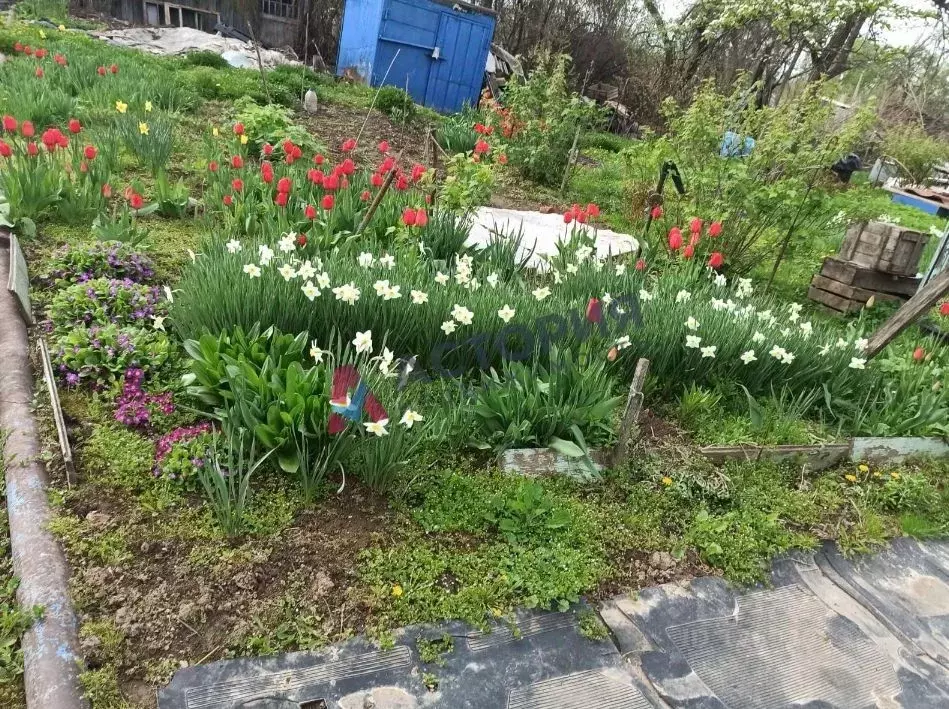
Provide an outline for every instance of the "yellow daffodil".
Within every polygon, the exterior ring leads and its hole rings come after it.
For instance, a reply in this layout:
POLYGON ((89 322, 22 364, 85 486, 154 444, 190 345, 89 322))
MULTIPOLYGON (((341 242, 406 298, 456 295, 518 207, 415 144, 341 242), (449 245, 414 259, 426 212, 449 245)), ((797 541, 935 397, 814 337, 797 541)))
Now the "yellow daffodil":
POLYGON ((245 133, 240 136, 240 143, 245 146, 248 142, 248 137, 245 133))
POLYGON ((66 28, 63 24, 59 24, 61 25, 58 25, 58 30, 61 31, 61 32, 66 30, 66 28))
POLYGON ((40 38, 45 40, 47 37, 47 36, 45 32, 46 31, 40 30, 39 34, 40 38))
POLYGON ((139 125, 139 131, 141 135, 148 135, 149 133, 149 129, 148 124, 144 122, 140 122, 139 125))
POLYGON ((391 595, 395 597, 401 597, 404 592, 403 588, 398 584, 392 585, 391 595))
POLYGON ((852 483, 854 483, 857 481, 857 477, 852 474, 848 474, 844 476, 846 480, 852 483))
POLYGON ((879 478, 883 476, 882 475, 880 472, 874 472, 873 475, 875 478, 879 478))
POLYGON ((151 101, 146 101, 144 105, 144 110, 147 112, 151 112, 153 107, 153 105, 151 101))
POLYGON ((496 608, 492 609, 492 612, 495 617, 500 617, 503 615, 503 611, 499 608, 496 608))
POLYGON ((666 476, 661 479, 662 484, 666 486, 668 486, 672 485, 673 481, 670 477, 666 476))
POLYGON ((901 476, 900 473, 894 471, 890 473, 891 478, 895 480, 899 480, 901 476))
POLYGON ((869 472, 869 468, 870 467, 865 464, 860 464, 859 466, 858 464, 858 469, 861 473, 865 473, 869 472))
POLYGON ((213 127, 212 130, 212 134, 214 137, 218 137, 219 135, 219 131, 217 127, 213 127))
POLYGON ((117 100, 115 104, 116 110, 121 114, 125 114, 127 110, 128 105, 120 100, 117 100))

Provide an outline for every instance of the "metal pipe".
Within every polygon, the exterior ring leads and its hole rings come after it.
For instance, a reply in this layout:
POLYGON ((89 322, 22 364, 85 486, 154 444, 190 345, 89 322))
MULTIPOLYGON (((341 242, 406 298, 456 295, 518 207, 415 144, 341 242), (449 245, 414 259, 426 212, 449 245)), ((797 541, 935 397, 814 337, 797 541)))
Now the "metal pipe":
MULTIPOLYGON (((70 569, 60 544, 46 526, 53 516, 47 501, 47 474, 41 461, 38 429, 31 411, 33 377, 30 364, 28 332, 17 307, 14 294, 3 288, 0 295, 0 429, 8 435, 4 448, 6 491, 14 572, 19 578, 18 601, 23 608, 43 607, 43 617, 35 622, 22 639, 25 690, 28 709, 78 709, 88 706, 82 698, 78 677, 80 666, 76 617, 68 591, 70 569)), ((0 276, 9 272, 9 244, 4 238, 0 243, 0 276)))

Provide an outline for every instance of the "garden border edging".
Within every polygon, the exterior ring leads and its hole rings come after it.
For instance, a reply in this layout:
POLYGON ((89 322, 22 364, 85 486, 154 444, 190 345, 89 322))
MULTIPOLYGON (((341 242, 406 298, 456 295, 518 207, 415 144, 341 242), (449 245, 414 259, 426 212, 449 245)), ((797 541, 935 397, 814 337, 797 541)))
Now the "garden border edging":
MULTIPOLYGON (((83 699, 79 681, 80 661, 77 620, 68 589, 70 568, 59 542, 46 527, 53 516, 47 501, 48 477, 39 456, 41 450, 36 422, 31 411, 33 374, 29 354, 29 336, 12 293, 4 288, 0 301, 0 412, 0 428, 8 434, 4 450, 8 515, 13 566, 19 581, 17 599, 23 608, 43 607, 43 614, 22 637, 25 694, 28 709, 79 709, 89 706, 83 699)), ((9 270, 9 240, 0 237, 0 275, 9 270)))

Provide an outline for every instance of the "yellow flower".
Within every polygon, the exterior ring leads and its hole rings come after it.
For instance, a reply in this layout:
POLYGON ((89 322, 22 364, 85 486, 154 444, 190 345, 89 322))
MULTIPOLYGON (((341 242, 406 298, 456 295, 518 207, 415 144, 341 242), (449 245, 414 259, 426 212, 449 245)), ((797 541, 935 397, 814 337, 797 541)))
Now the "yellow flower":
POLYGON ((213 127, 212 130, 212 134, 214 137, 218 137, 219 135, 219 131, 217 127, 213 127))
POLYGON ((895 472, 891 472, 890 475, 893 479, 900 479, 900 473, 893 471, 895 472))
POLYGON ((139 128, 140 134, 144 135, 148 135, 149 133, 149 129, 148 124, 144 122, 140 122, 139 124, 139 128))
POLYGON ((503 613, 503 611, 499 608, 496 608, 492 609, 492 612, 495 617, 501 617, 503 613))
POLYGON ((846 476, 845 474, 845 479, 852 483, 854 483, 857 481, 857 477, 855 475, 851 474, 847 474, 846 476))
POLYGON ((248 137, 245 133, 240 136, 240 143, 245 146, 248 142, 248 137))
POLYGON ((144 110, 147 112, 151 112, 153 107, 153 105, 151 101, 146 101, 144 105, 144 110))
POLYGON ((61 23, 58 27, 58 30, 61 31, 65 31, 66 29, 66 27, 62 24, 61 23))
POLYGON ((873 475, 875 478, 879 478, 883 476, 882 475, 880 472, 874 472, 873 475))
POLYGON ((45 32, 46 31, 40 30, 39 34, 40 38, 45 40, 47 37, 45 32))
POLYGON ((117 100, 115 104, 116 109, 121 115, 127 112, 128 105, 120 100, 117 100))
POLYGON ((662 484, 666 486, 672 485, 673 481, 670 477, 666 476, 661 479, 662 484))
POLYGON ((869 471, 869 467, 865 464, 862 464, 858 465, 858 470, 862 473, 868 473, 869 471))
POLYGON ((395 597, 401 597, 404 593, 403 589, 400 584, 396 584, 392 586, 391 595, 395 597))

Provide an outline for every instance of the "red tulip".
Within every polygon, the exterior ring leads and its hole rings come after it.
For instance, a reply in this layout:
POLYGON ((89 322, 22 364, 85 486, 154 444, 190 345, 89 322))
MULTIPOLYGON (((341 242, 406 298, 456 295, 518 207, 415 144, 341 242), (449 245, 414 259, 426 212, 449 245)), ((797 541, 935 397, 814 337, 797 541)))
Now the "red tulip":
POLYGON ((690 244, 685 246, 683 250, 683 258, 687 259, 691 259, 694 255, 694 247, 690 244))
POLYGON ((425 227, 428 222, 428 217, 425 209, 418 209, 416 213, 416 217, 415 224, 418 227, 425 227))
POLYGON ((73 118, 68 123, 68 130, 74 134, 78 134, 81 130, 81 124, 77 119, 73 118))
POLYGON ((487 153, 490 149, 490 145, 486 141, 482 140, 478 140, 474 147, 474 155, 479 156, 487 153))
POLYGON ((317 214, 316 209, 313 205, 308 204, 304 209, 304 214, 306 218, 311 219, 315 219, 317 214))
POLYGON ((17 42, 14 45, 14 51, 17 52, 22 52, 24 48, 22 44, 23 43, 17 42))
POLYGON ((640 258, 636 261, 635 268, 637 271, 641 271, 645 270, 646 264, 644 260, 645 259, 640 258))
POLYGON ((716 237, 720 235, 722 231, 722 224, 717 221, 711 223, 708 230, 709 236, 716 237))
POLYGON ((663 214, 663 210, 661 205, 656 205, 651 208, 650 215, 653 220, 659 219, 663 214))
POLYGON ((341 178, 340 184, 343 190, 344 189, 348 189, 350 185, 348 178, 344 176, 344 177, 341 178))
POLYGON ((242 191, 244 185, 243 181, 239 178, 234 178, 231 184, 234 191, 238 192, 242 191))
POLYGON ((12 132, 16 130, 18 125, 17 120, 13 116, 9 115, 4 115, 2 119, 2 125, 4 130, 8 132, 12 132))
POLYGON ((29 138, 35 136, 35 130, 32 122, 28 121, 23 121, 20 127, 21 133, 24 137, 29 138))
POLYGON ((270 156, 273 151, 273 146, 266 142, 262 147, 262 154, 266 156, 270 156))
POLYGON ((345 140, 342 144, 341 148, 342 152, 349 152, 355 149, 357 144, 355 139, 350 138, 350 139, 345 140))
POLYGON ((416 222, 417 214, 415 210, 409 207, 404 210, 402 217, 402 221, 404 225, 409 227, 414 226, 416 222))
POLYGON ((586 311, 586 318, 589 322, 598 323, 602 320, 602 307, 599 299, 594 297, 589 299, 586 311))
POLYGON ((0 157, 7 158, 11 156, 12 152, 11 148, 8 144, 1 140, 0 141, 0 157))
POLYGON ((101 190, 103 197, 107 198, 111 197, 112 193, 112 188, 110 184, 107 183, 103 185, 101 190))
POLYGON ((589 217, 593 218, 597 218, 600 214, 600 210, 597 204, 591 203, 586 206, 586 211, 589 217))
POLYGON ((31 56, 33 51, 31 47, 28 45, 24 45, 22 50, 25 55, 27 56, 31 56))
POLYGON ((681 230, 677 227, 672 227, 669 232, 668 239, 669 248, 674 251, 678 251, 683 245, 683 240, 681 230))
POLYGON ((411 178, 412 182, 418 182, 424 175, 426 171, 425 167, 422 165, 417 163, 413 165, 411 174, 411 178))
POLYGON ((233 130, 234 134, 239 136, 244 134, 245 130, 243 123, 237 121, 233 126, 233 130))
POLYGON ((287 205, 289 196, 288 193, 282 192, 278 192, 274 200, 275 204, 279 206, 284 207, 287 205))
POLYGON ((279 193, 289 193, 291 189, 292 185, 290 178, 286 177, 282 177, 278 182, 278 186, 277 188, 279 193))
POLYGON ((377 147, 380 153, 384 154, 388 152, 390 148, 389 144, 386 140, 382 140, 377 147))
POLYGON ((940 315, 945 317, 949 317, 949 301, 948 301, 941 304, 939 309, 940 315))
POLYGON ((209 162, 208 167, 209 171, 213 172, 217 172, 219 168, 219 166, 217 162, 213 160, 209 162))
POLYGON ((59 147, 64 148, 68 147, 68 138, 59 131, 57 129, 57 143, 59 147))
POLYGON ((85 146, 84 153, 86 160, 92 160, 96 157, 97 153, 97 149, 91 145, 85 146))
POLYGON ((724 264, 724 259, 723 255, 719 252, 713 252, 710 256, 708 263, 710 267, 717 270, 724 264))
POLYGON ((328 211, 333 209, 335 202, 334 196, 331 194, 327 194, 323 196, 321 202, 321 206, 324 210, 328 211))
POLYGON ((369 201, 371 197, 371 193, 368 191, 370 190, 366 190, 362 192, 360 196, 360 200, 364 202, 369 201))
POLYGON ((694 233, 690 236, 689 245, 694 247, 699 243, 701 239, 700 234, 694 233))
POLYGON ((382 186, 384 179, 379 173, 375 173, 371 176, 370 181, 372 186, 377 188, 382 186))
POLYGON ((383 174, 391 170, 395 165, 395 159, 391 156, 387 156, 383 161, 380 166, 378 172, 383 174))
POLYGON ((233 203, 233 198, 230 194, 223 196, 223 202, 225 206, 231 206, 233 203))
POLYGON ((917 362, 921 361, 925 358, 926 354, 925 350, 921 347, 916 347, 912 355, 913 359, 917 362))
POLYGON ((29 142, 27 146, 27 152, 29 156, 36 156, 38 153, 38 146, 33 142, 29 142))
POLYGON ((690 232, 693 234, 700 234, 702 230, 703 224, 702 220, 696 217, 691 220, 690 225, 690 232))
POLYGON ((80 162, 80 164, 79 169, 81 173, 87 173, 88 171, 88 166, 87 162, 84 160, 80 162))
POLYGON ((312 168, 310 168, 307 173, 309 181, 316 185, 322 185, 324 180, 324 176, 323 171, 312 168))
POLYGON ((261 174, 263 181, 267 184, 271 184, 273 180, 274 176, 272 165, 268 162, 264 161, 261 165, 261 174))
POLYGON ((355 165, 352 159, 347 158, 343 160, 340 166, 340 170, 342 174, 347 175, 352 175, 355 171, 355 165))
POLYGON ((119 72, 119 68, 117 64, 112 64, 109 68, 110 73, 114 75, 118 73, 119 72))
POLYGON ((566 210, 563 215, 563 220, 565 224, 569 224, 574 220, 574 215, 571 210, 566 210))
POLYGON ((323 181, 323 186, 326 190, 333 191, 339 188, 339 180, 338 176, 334 174, 330 174, 325 177, 323 181))
POLYGON ((67 61, 64 55, 58 53, 54 55, 54 62, 61 66, 67 66, 67 61))
POLYGON ((45 50, 47 49, 40 47, 42 48, 38 48, 35 52, 35 57, 39 59, 43 59, 48 54, 48 50, 45 50))
POLYGON ((505 165, 508 163, 508 159, 507 154, 503 153, 498 156, 498 162, 503 165, 505 165))
POLYGON ((305 234, 302 233, 297 236, 296 242, 299 247, 305 247, 307 243, 307 238, 305 234))
POLYGON ((396 190, 401 191, 406 190, 409 186, 409 182, 405 175, 401 174, 396 177, 395 184, 396 190))
POLYGON ((231 165, 233 169, 239 169, 243 167, 244 163, 242 157, 239 155, 234 155, 231 159, 231 165))
POLYGON ((134 193, 131 197, 129 201, 132 208, 136 210, 141 209, 143 205, 143 199, 141 195, 134 193))
POLYGON ((320 166, 324 163, 325 159, 323 155, 321 154, 315 154, 313 158, 313 163, 317 165, 318 166, 320 166))
POLYGON ((103 66, 99 66, 98 68, 97 66, 97 71, 98 75, 103 76, 105 76, 107 72, 106 68, 103 66))

